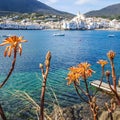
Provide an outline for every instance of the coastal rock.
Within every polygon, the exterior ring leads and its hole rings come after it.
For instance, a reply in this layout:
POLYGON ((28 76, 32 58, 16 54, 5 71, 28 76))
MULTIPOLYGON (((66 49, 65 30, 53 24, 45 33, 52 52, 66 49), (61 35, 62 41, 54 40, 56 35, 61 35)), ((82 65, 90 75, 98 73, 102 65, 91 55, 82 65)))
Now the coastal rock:
POLYGON ((90 118, 87 116, 90 116, 90 113, 88 112, 89 110, 88 111, 89 108, 87 104, 83 104, 77 105, 79 104, 72 106, 71 107, 67 107, 62 109, 58 106, 56 106, 54 107, 54 111, 53 111, 51 116, 52 120, 90 120, 86 118, 90 118), (88 114, 84 116, 83 115, 83 114, 88 114))
MULTIPOLYGON (((81 104, 77 104, 69 107, 63 108, 58 107, 60 106, 55 105, 54 108, 54 109, 51 115, 52 120, 93 120, 92 114, 88 104, 84 103, 79 103, 81 104)), ((97 96, 97 104, 100 108, 98 114, 98 120, 111 120, 109 115, 108 112, 104 106, 104 103, 110 101, 111 98, 112 97, 103 93, 99 93, 95 96, 97 96)), ((112 113, 113 117, 113 120, 120 120, 120 108, 117 108, 113 114, 112 113)))
MULTIPOLYGON (((111 120, 110 116, 108 112, 109 111, 106 111, 102 112, 102 113, 99 119, 100 120, 111 120)), ((120 120, 120 110, 116 110, 113 114, 112 112, 113 120, 120 120)))

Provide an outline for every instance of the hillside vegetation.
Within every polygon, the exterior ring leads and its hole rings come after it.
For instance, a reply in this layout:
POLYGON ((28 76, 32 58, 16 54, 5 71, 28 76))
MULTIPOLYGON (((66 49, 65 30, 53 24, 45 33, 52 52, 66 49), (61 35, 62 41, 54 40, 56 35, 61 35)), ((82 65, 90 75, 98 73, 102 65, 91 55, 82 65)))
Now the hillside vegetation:
POLYGON ((17 13, 33 13, 48 14, 52 14, 66 16, 73 16, 73 14, 68 13, 54 9, 55 8, 50 7, 47 5, 43 3, 36 0, 3 0, 5 1, 1 0, 0 1, 0 15, 4 15, 5 13, 5 15, 13 12, 14 14, 14 12, 17 13))
POLYGON ((96 10, 85 13, 86 16, 99 17, 104 17, 115 18, 119 19, 120 17, 120 3, 118 4, 111 5, 102 9, 98 10, 96 10))

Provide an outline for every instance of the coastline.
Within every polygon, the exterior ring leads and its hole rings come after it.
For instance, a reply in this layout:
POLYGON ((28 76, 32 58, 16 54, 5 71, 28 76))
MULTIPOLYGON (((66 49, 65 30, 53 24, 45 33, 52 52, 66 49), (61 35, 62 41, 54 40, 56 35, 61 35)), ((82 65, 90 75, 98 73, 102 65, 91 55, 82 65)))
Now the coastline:
POLYGON ((95 30, 100 30, 113 31, 120 31, 120 29, 111 28, 107 28, 93 29, 83 29, 85 30, 81 29, 73 29, 75 30, 69 29, 61 29, 57 28, 59 29, 54 28, 56 29, 51 28, 47 29, 35 29, 37 28, 29 29, 24 29, 10 28, 3 28, 1 29, 0 27, 0 30, 55 30, 68 31, 88 31, 92 30, 90 31, 95 30))
POLYGON ((113 31, 120 31, 120 29, 110 28, 106 29, 104 28, 102 29, 94 29, 96 30, 100 30, 113 31))

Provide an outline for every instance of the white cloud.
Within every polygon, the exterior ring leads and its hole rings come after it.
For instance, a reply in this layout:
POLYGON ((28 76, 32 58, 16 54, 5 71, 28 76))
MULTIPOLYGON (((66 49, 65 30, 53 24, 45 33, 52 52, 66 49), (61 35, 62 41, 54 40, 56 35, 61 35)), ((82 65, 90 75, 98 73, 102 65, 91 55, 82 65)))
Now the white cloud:
POLYGON ((53 4, 59 1, 57 0, 47 0, 46 3, 47 4, 53 4))
POLYGON ((80 5, 81 5, 89 3, 93 3, 97 1, 95 0, 78 0, 74 3, 80 5))

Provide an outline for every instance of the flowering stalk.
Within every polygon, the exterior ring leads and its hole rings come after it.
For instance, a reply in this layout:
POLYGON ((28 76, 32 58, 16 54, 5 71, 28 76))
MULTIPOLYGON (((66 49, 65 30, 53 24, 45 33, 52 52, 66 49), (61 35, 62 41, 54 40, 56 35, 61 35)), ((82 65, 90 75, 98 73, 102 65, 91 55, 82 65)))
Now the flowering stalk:
POLYGON ((45 93, 47 78, 50 66, 51 54, 48 50, 48 52, 46 56, 45 64, 46 68, 46 70, 44 73, 44 69, 42 64, 40 64, 40 68, 42 73, 43 80, 42 84, 41 97, 41 102, 40 106, 41 110, 40 108, 40 113, 39 120, 44 120, 44 103, 45 93))
POLYGON ((78 67, 73 67, 69 68, 70 72, 68 73, 68 77, 66 78, 68 81, 68 85, 71 85, 69 84, 74 83, 75 89, 77 93, 82 99, 83 100, 87 103, 88 103, 93 114, 93 116, 94 120, 98 120, 97 115, 98 107, 96 103, 96 99, 93 99, 95 98, 91 96, 90 93, 88 85, 87 80, 88 77, 92 76, 92 74, 94 71, 90 68, 90 64, 89 64, 86 62, 82 63, 80 63, 80 64, 76 66, 78 67), (85 88, 85 90, 83 89, 79 86, 78 85, 77 83, 79 83, 79 78, 82 78, 84 81, 86 90, 85 88), (89 100, 85 100, 80 94, 78 90, 79 89, 88 99, 89 100))
POLYGON ((116 101, 113 99, 111 99, 110 103, 110 107, 106 101, 105 105, 106 107, 110 116, 110 119, 113 120, 113 117, 112 112, 113 114, 116 108, 116 101))
POLYGON ((89 101, 89 103, 91 110, 93 113, 93 118, 94 120, 98 120, 97 113, 98 115, 98 107, 96 103, 96 98, 95 97, 91 97, 91 101, 89 101))
POLYGON ((110 84, 110 71, 106 71, 106 79, 108 82, 110 88, 114 94, 118 101, 119 106, 120 104, 120 98, 117 92, 114 90, 110 84))
POLYGON ((0 88, 2 88, 5 84, 11 75, 14 69, 15 64, 16 62, 17 50, 15 47, 14 52, 14 58, 12 62, 12 65, 8 74, 4 81, 0 84, 0 88))
POLYGON ((22 47, 21 43, 24 42, 28 42, 25 40, 23 40, 23 37, 12 36, 7 38, 3 41, 4 42, 0 44, 0 46, 8 45, 9 43, 9 46, 7 46, 4 52, 4 57, 9 56, 7 57, 11 57, 12 51, 14 51, 14 59, 13 59, 11 68, 7 76, 4 81, 0 84, 0 88, 2 88, 5 84, 11 75, 14 69, 14 68, 16 61, 17 52, 19 52, 21 56, 22 52, 22 47))
MULTIPOLYGON (((12 36, 7 38, 3 41, 4 42, 0 44, 0 46, 8 45, 9 43, 9 46, 7 46, 4 52, 4 57, 9 56, 7 57, 11 57, 12 51, 13 49, 14 53, 14 57, 12 58, 14 58, 12 62, 12 65, 8 74, 4 81, 0 84, 0 88, 2 88, 8 80, 12 73, 13 72, 16 61, 17 51, 21 54, 20 55, 22 54, 22 47, 21 43, 23 42, 27 42, 27 41, 22 39, 23 37, 12 36)), ((6 120, 6 118, 3 110, 1 104, 0 107, 0 114, 3 120, 6 120)))
POLYGON ((1 104, 0 107, 0 113, 1 117, 3 120, 7 120, 3 110, 1 104))
POLYGON ((74 85, 76 92, 80 98, 82 100, 88 104, 89 102, 85 99, 83 98, 79 92, 78 87, 80 89, 83 94, 87 96, 86 92, 79 86, 78 86, 76 82, 74 82, 74 85))
POLYGON ((99 88, 100 88, 101 85, 103 81, 104 75, 104 66, 102 66, 102 75, 101 76, 99 88))
POLYGON ((107 54, 108 57, 110 61, 112 73, 112 76, 113 84, 115 92, 117 92, 116 85, 116 76, 115 72, 114 61, 113 61, 115 56, 115 52, 111 51, 110 50, 107 54))
POLYGON ((102 71, 100 82, 99 89, 101 85, 104 77, 104 68, 105 66, 108 62, 105 60, 99 60, 97 63, 101 65, 102 71))
POLYGON ((86 76, 84 74, 84 79, 86 90, 86 95, 88 96, 89 100, 90 101, 91 101, 91 97, 88 87, 86 76))
POLYGON ((84 80, 86 89, 86 93, 88 97, 89 101, 90 108, 93 114, 93 118, 94 120, 98 120, 97 114, 98 108, 97 104, 96 103, 96 98, 91 96, 89 90, 88 86, 85 72, 84 73, 84 78, 83 76, 84 80))
POLYGON ((116 77, 114 65, 113 60, 111 60, 111 62, 112 74, 113 82, 114 90, 117 91, 116 86, 116 77))

